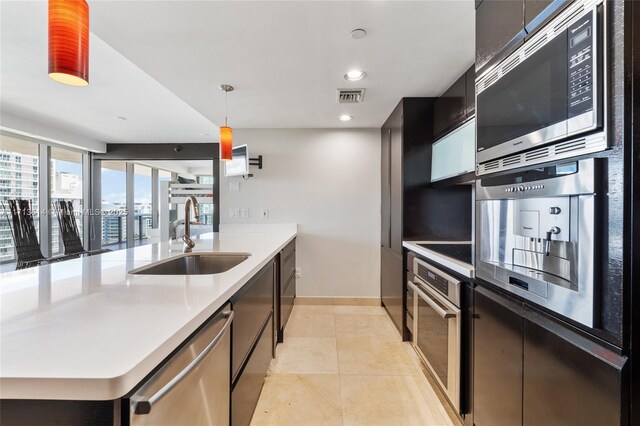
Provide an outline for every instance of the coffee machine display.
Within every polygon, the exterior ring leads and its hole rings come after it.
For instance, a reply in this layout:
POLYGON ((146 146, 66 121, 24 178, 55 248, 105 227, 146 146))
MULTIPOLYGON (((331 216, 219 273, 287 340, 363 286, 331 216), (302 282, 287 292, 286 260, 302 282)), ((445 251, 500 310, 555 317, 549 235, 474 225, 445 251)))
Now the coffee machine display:
POLYGON ((594 328, 594 314, 596 275, 594 257, 598 237, 595 233, 596 209, 601 192, 597 187, 599 163, 595 158, 480 180, 476 184, 476 276, 584 325, 594 328))

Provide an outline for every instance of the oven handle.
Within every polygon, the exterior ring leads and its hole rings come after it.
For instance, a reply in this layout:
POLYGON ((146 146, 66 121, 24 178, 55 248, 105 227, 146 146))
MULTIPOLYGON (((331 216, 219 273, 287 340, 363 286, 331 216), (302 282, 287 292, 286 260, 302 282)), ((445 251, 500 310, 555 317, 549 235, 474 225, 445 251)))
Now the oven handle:
POLYGON ((415 293, 435 310, 438 315, 444 319, 454 318, 457 314, 452 311, 443 309, 435 300, 430 297, 418 287, 414 282, 408 281, 408 286, 413 289, 415 293))

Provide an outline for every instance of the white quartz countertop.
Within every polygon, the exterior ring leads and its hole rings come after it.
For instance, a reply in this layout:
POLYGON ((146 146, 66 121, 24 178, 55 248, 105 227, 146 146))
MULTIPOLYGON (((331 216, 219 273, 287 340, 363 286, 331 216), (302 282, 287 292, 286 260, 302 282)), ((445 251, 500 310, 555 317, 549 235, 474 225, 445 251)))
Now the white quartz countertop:
POLYGON ((197 238, 194 252, 218 252, 251 253, 247 260, 226 272, 213 275, 174 276, 130 275, 127 271, 182 254, 182 243, 159 243, 7 273, 0 276, 0 397, 16 399, 47 399, 108 400, 120 398, 131 390, 163 360, 296 236, 296 224, 279 226, 223 227, 221 232, 202 235, 197 238))
POLYGON ((448 268, 468 278, 475 278, 475 269, 473 265, 444 255, 435 251, 426 248, 417 244, 472 244, 471 241, 456 242, 448 241, 403 241, 403 246, 408 249, 422 256, 448 268))

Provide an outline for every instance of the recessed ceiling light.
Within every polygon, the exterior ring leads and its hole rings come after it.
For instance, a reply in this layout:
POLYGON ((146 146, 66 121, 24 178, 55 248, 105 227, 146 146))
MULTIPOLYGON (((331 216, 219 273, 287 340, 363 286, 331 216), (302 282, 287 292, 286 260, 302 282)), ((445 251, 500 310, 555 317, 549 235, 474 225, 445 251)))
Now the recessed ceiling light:
POLYGON ((351 37, 354 39, 361 39, 365 37, 366 35, 366 31, 363 29, 356 29, 351 32, 351 37))
POLYGON ((203 136, 211 136, 207 133, 201 133, 198 135, 203 136))
POLYGON ((339 117, 339 120, 344 122, 351 121, 353 117, 347 114, 344 114, 339 117))
POLYGON ((118 120, 125 121, 128 119, 126 117, 120 116, 116 116, 113 118, 118 120))
POLYGON ((366 72, 359 70, 351 70, 346 73, 344 77, 346 80, 353 81, 358 81, 362 79, 366 76, 366 72))

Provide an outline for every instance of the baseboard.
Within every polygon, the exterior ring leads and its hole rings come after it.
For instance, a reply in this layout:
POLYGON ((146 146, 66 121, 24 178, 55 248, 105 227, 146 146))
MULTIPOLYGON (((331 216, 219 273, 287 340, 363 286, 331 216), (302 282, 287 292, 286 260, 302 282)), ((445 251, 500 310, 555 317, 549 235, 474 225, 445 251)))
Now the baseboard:
POLYGON ((337 305, 360 306, 380 306, 380 298, 374 297, 306 297, 296 296, 293 303, 300 305, 337 305))

